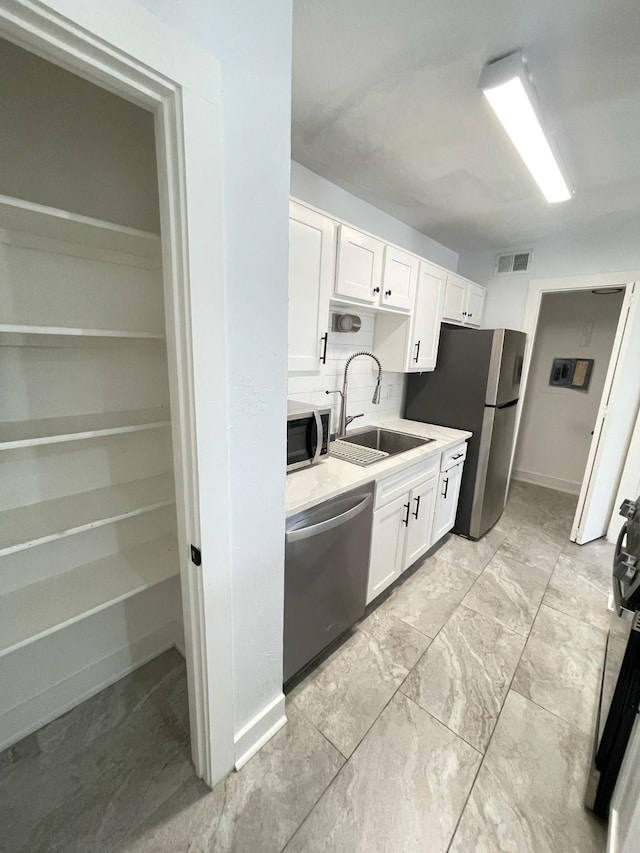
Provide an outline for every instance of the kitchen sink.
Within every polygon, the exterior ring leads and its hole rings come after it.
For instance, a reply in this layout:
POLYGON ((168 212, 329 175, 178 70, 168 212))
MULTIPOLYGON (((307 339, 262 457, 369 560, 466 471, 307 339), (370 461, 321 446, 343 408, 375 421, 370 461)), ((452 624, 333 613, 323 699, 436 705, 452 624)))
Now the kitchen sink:
POLYGON ((374 449, 392 456, 425 445, 435 439, 419 437, 381 428, 368 428, 349 433, 341 440, 347 443, 374 449))

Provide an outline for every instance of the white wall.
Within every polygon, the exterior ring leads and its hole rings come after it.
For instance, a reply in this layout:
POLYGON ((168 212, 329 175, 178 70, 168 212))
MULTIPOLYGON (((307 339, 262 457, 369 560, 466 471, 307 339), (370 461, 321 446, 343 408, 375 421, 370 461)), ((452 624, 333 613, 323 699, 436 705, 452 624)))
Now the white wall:
MULTIPOLYGON (((350 355, 361 349, 373 350, 375 313, 352 309, 362 320, 361 329, 356 333, 345 333, 329 332, 327 351, 327 364, 322 366, 320 374, 312 376, 291 374, 288 384, 288 398, 320 406, 332 406, 332 431, 337 431, 340 405, 340 395, 334 394, 327 396, 325 391, 341 389, 345 362, 350 355)), ((354 361, 349 369, 348 415, 365 414, 353 423, 353 429, 375 422, 382 417, 400 417, 403 406, 405 374, 383 372, 380 404, 371 403, 377 380, 377 367, 373 360, 364 357, 354 361)))
POLYGON ((488 287, 484 319, 484 328, 504 328, 522 329, 530 279, 537 279, 640 269, 640 220, 621 216, 611 217, 607 223, 566 232, 537 241, 509 248, 516 249, 533 249, 532 263, 528 274, 505 276, 494 276, 494 267, 497 250, 460 254, 458 272, 488 287))
POLYGON ((8 42, 0 40, 0 110, 2 117, 0 124, 0 193, 153 232, 159 231, 157 172, 155 151, 154 120, 152 114, 105 90, 8 42))
POLYGON ((291 195, 316 207, 336 217, 433 262, 453 271, 457 269, 458 257, 457 253, 379 209, 311 171, 293 160, 291 166, 291 195))
POLYGON ((579 494, 591 441, 591 435, 596 419, 624 294, 596 295, 587 290, 567 293, 546 294, 543 298, 514 464, 513 478, 535 483, 579 494), (589 388, 586 392, 549 386, 548 382, 554 357, 570 357, 593 358, 595 362, 589 388), (589 346, 580 345, 585 323, 594 323, 589 346))
POLYGON ((224 247, 227 302, 219 307, 227 316, 229 373, 228 382, 231 487, 229 497, 231 517, 234 722, 236 733, 281 695, 283 607, 286 384, 289 168, 292 13, 291 0, 215 0, 139 0, 144 6, 217 57, 221 65, 223 112, 224 247))

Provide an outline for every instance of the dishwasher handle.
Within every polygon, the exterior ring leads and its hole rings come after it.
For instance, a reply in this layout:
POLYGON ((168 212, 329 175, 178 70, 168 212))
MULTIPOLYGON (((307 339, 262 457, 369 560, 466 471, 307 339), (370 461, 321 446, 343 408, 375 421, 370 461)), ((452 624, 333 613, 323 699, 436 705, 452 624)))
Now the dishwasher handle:
POLYGON ((362 513, 372 502, 373 498, 371 494, 368 494, 358 503, 347 511, 327 520, 305 527, 295 529, 290 531, 285 534, 285 541, 287 544, 300 541, 336 528, 351 520, 362 513))

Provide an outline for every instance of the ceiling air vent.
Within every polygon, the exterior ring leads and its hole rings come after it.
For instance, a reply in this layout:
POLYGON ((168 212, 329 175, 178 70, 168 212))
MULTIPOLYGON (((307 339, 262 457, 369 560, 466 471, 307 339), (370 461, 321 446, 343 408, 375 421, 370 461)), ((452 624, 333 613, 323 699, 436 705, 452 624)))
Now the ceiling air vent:
POLYGON ((524 273, 529 270, 532 252, 530 251, 525 251, 499 254, 497 257, 495 270, 497 274, 505 274, 524 273))

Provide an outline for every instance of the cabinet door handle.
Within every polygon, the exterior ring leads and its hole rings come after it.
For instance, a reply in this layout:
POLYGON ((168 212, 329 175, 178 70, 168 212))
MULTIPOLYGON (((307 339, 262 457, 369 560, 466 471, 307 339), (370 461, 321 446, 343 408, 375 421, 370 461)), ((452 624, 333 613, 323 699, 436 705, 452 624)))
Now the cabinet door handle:
POLYGON ((469 313, 468 316, 468 317, 472 317, 473 315, 473 313, 469 313))
POLYGON ((373 293, 376 294, 380 292, 380 287, 377 287, 373 288, 373 293))
POLYGON ((404 506, 406 510, 406 516, 403 520, 404 526, 408 526, 409 521, 410 509, 410 502, 407 502, 404 506))
POLYGON ((460 453, 453 455, 452 459, 455 460, 463 456, 465 454, 461 453, 460 453))
POLYGON ((413 515, 415 519, 418 519, 420 503, 420 496, 417 496, 415 499, 416 504, 415 509, 413 515))
POLYGON ((419 339, 418 341, 415 345, 416 349, 416 353, 414 359, 414 360, 417 364, 418 361, 420 348, 421 341, 419 339))
POLYGON ((328 332, 321 337, 321 342, 323 342, 323 353, 320 358, 321 364, 326 364, 327 352, 328 336, 328 332))
POLYGON ((448 491, 448 488, 449 478, 446 478, 444 482, 444 487, 445 489, 443 493, 441 493, 441 496, 446 499, 448 491))
POLYGON ((390 290, 386 291, 385 292, 385 296, 391 296, 392 291, 390 290))
POLYGON ((465 311, 463 311, 462 314, 462 316, 467 316, 467 312, 465 311))

